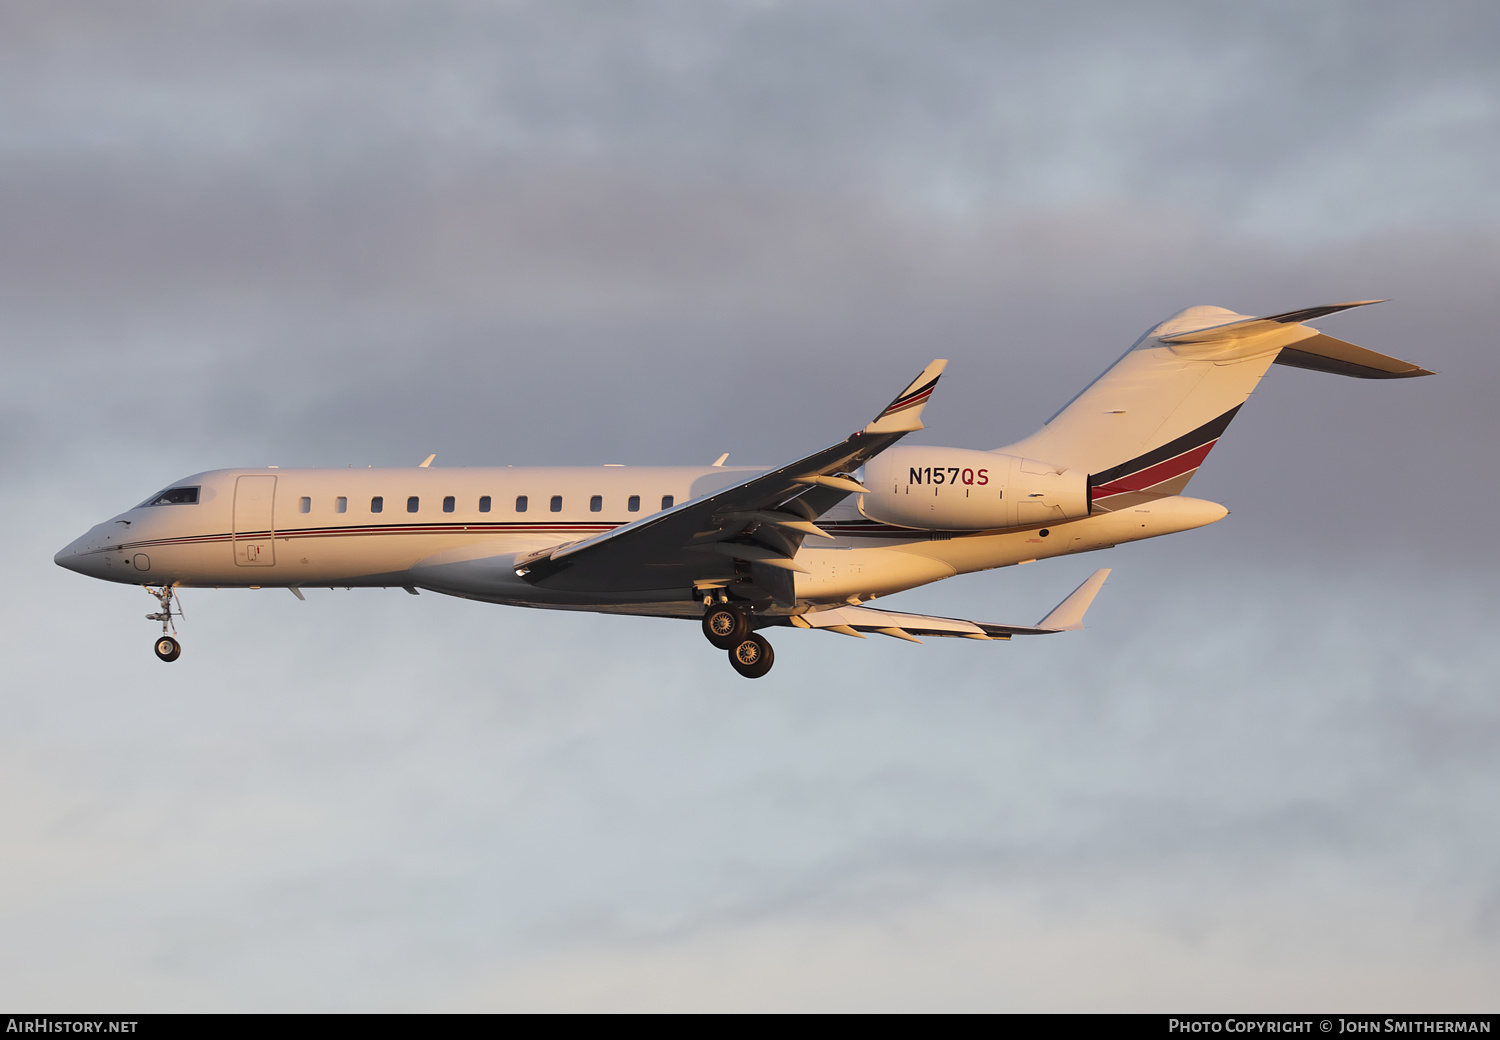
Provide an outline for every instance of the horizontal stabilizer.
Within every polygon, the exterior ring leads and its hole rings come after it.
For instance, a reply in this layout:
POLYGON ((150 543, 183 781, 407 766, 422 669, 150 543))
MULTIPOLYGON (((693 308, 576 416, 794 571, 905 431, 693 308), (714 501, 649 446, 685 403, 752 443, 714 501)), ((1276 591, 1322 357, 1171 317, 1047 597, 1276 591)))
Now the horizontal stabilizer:
POLYGON ((1240 317, 1236 320, 1160 335, 1161 342, 1176 345, 1218 343, 1263 336, 1267 332, 1275 331, 1277 326, 1297 325, 1303 322, 1352 308, 1387 302, 1383 300, 1365 300, 1314 307, 1262 317, 1240 317))
POLYGON ((1181 356, 1225 360, 1276 349, 1275 363, 1295 367, 1361 378, 1404 378, 1434 374, 1418 365, 1369 350, 1301 326, 1303 322, 1351 308, 1384 302, 1380 300, 1368 300, 1314 307, 1258 318, 1247 318, 1160 335, 1160 341, 1171 346, 1181 356))
POLYGON ((1353 308, 1388 302, 1386 299, 1373 299, 1332 304, 1291 311, 1265 317, 1263 320, 1286 324, 1297 324, 1353 308))
POLYGON ((786 622, 798 628, 823 629, 849 635, 871 632, 919 642, 915 637, 948 637, 1007 640, 1014 635, 1048 634, 1081 629, 1084 615, 1110 573, 1110 569, 1100 569, 1091 576, 1035 626, 1001 625, 934 616, 901 613, 860 606, 846 606, 789 617, 786 622))
POLYGON ((1319 334, 1281 350, 1275 359, 1275 364, 1359 378, 1407 378, 1435 374, 1417 365, 1388 356, 1324 334, 1319 334))

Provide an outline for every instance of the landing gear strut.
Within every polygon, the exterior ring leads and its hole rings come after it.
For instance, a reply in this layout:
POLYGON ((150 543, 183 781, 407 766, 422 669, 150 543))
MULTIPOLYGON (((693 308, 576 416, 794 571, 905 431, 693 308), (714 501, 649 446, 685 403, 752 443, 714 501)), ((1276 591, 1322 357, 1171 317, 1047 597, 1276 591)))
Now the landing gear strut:
POLYGON ((162 622, 162 635, 155 641, 154 650, 159 659, 165 662, 175 661, 180 656, 181 646, 174 637, 175 631, 174 617, 184 616, 179 599, 176 595, 174 586, 166 584, 157 589, 147 585, 144 589, 159 601, 161 611, 145 615, 148 620, 162 622), (175 601, 176 609, 172 609, 175 601))

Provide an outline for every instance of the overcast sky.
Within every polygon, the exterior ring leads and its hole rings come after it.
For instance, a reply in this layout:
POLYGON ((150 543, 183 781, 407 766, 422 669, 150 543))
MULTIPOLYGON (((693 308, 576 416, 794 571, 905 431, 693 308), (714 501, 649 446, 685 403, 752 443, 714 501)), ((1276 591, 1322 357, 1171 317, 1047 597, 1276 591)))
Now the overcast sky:
POLYGON ((81 4, 0 5, 0 486, 12 561, 0 727, 0 1002, 50 1010, 791 1009, 1492 1010, 1500 962, 1500 737, 1493 316, 1500 252, 1500 12, 1492 3, 592 3, 330 2, 81 4), (741 681, 690 624, 522 611, 394 592, 188 591, 180 662, 154 660, 146 595, 56 569, 51 554, 87 528, 181 475, 227 465, 571 464, 782 463, 858 428, 931 357, 952 358, 921 442, 987 448, 1024 437, 1152 324, 1193 303, 1260 313, 1376 296, 1393 302, 1321 321, 1329 333, 1440 371, 1433 379, 1375 383, 1275 367, 1189 489, 1234 511, 1213 528, 1079 558, 955 579, 893 599, 893 607, 1029 624, 1098 565, 1116 568, 1081 634, 995 645, 780 632, 771 676, 741 681))

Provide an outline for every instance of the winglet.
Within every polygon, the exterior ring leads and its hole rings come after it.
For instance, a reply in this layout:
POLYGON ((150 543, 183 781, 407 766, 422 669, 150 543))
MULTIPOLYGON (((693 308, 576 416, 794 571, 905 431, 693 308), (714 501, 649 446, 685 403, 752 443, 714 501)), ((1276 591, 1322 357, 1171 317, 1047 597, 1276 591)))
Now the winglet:
POLYGON ((931 362, 908 387, 901 392, 862 432, 866 434, 911 432, 923 429, 921 413, 947 363, 945 359, 938 359, 931 362))
POLYGON ((1100 569, 1095 572, 1043 619, 1037 623, 1037 628, 1053 631, 1067 631, 1083 629, 1083 618, 1105 580, 1110 573, 1110 569, 1100 569))

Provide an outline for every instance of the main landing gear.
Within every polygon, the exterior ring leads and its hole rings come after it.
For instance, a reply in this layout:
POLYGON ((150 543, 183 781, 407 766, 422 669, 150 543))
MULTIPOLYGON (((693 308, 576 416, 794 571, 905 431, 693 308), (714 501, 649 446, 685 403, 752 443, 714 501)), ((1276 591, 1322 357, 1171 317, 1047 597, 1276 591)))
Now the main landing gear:
POLYGON ((175 630, 174 617, 184 616, 179 599, 176 595, 174 586, 166 584, 157 589, 148 585, 143 587, 157 599, 161 607, 161 611, 145 615, 148 620, 162 622, 162 635, 155 641, 154 650, 157 657, 164 662, 174 662, 181 654, 181 644, 174 638, 175 630), (176 609, 172 609, 175 599, 176 609))
POLYGON ((720 603, 708 605, 704 615, 702 625, 704 633, 712 645, 727 652, 731 664, 739 674, 748 678, 760 678, 770 670, 774 662, 774 652, 768 640, 752 631, 749 611, 735 604, 720 603))
POLYGON ((768 641, 758 634, 751 633, 729 650, 730 663, 740 675, 749 678, 758 678, 768 673, 774 662, 774 652, 768 641))
POLYGON ((704 615, 702 623, 704 634, 712 645, 719 649, 730 650, 738 643, 750 635, 751 629, 748 611, 738 605, 722 604, 715 604, 708 607, 704 615))

